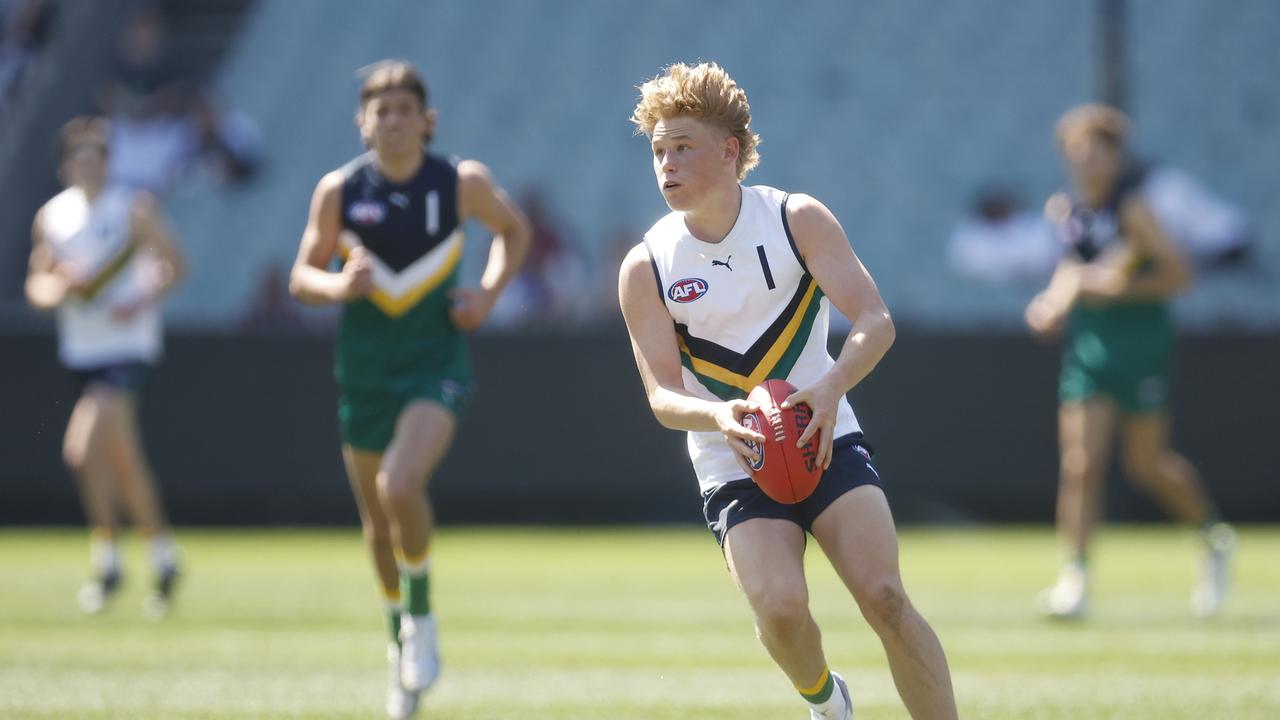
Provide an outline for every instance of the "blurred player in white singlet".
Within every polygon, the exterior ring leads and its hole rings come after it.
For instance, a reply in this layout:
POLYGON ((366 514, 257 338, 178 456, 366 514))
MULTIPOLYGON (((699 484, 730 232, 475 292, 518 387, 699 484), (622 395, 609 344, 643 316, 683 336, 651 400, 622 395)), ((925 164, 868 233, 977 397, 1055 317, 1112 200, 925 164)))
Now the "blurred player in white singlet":
POLYGON ((40 208, 32 225, 33 245, 25 291, 29 302, 38 309, 56 311, 61 363, 71 372, 79 395, 68 425, 63 447, 64 459, 76 477, 91 532, 92 579, 79 592, 79 604, 86 613, 102 612, 120 585, 122 577, 117 541, 121 505, 150 544, 155 584, 144 607, 152 617, 167 613, 178 576, 177 550, 142 446, 137 416, 137 396, 149 369, 162 354, 160 302, 183 274, 181 259, 155 201, 149 195, 106 185, 109 128, 103 118, 80 117, 67 122, 60 135, 60 179, 67 188, 40 208))

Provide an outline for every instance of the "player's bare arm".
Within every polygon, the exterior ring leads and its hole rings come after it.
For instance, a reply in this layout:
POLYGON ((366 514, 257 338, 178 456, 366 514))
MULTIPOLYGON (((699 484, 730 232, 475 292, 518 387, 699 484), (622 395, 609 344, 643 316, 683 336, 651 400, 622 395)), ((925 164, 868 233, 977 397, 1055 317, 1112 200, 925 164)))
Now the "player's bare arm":
POLYGON ((790 196, 787 207, 787 217, 794 239, 807 267, 830 302, 851 321, 852 328, 832 368, 813 385, 800 388, 781 407, 787 408, 799 403, 807 403, 813 411, 813 419, 798 441, 798 446, 803 446, 817 433, 821 433, 817 461, 823 469, 829 466, 839 399, 870 373, 892 344, 896 336, 891 317, 874 281, 854 252, 839 222, 825 205, 810 196, 797 194, 790 196))
POLYGON ((1130 242, 1129 251, 1131 256, 1120 270, 1120 281, 1109 282, 1107 277, 1095 278, 1094 274, 1086 274, 1082 280, 1082 298, 1121 301, 1157 300, 1170 297, 1186 289, 1191 283, 1193 274, 1190 263, 1183 253, 1161 228, 1147 205, 1138 197, 1129 197, 1121 208, 1122 223, 1130 242), (1152 260, 1149 270, 1134 274, 1144 260, 1152 260))
POLYGON ((313 304, 344 302, 366 296, 373 288, 372 267, 363 247, 353 249, 339 272, 332 272, 327 269, 337 248, 341 226, 341 190, 343 179, 340 172, 335 171, 322 178, 314 193, 307 222, 290 278, 290 293, 303 302, 313 304))
POLYGON ((1052 339, 1061 333, 1070 310, 1074 307, 1080 296, 1083 267, 1079 261, 1069 258, 1063 258, 1057 265, 1045 290, 1036 295, 1028 305, 1024 313, 1024 319, 1029 328, 1036 337, 1046 340, 1052 339))
POLYGON ((452 293, 454 304, 450 314, 455 325, 461 330, 474 330, 483 324, 502 290, 516 274, 526 255, 531 241, 531 231, 529 222, 521 210, 495 181, 487 167, 478 161, 466 160, 458 164, 460 218, 479 220, 493 235, 489 258, 478 289, 456 287, 452 293))
POLYGON ((127 320, 145 308, 158 302, 186 276, 185 264, 174 239, 175 234, 164 217, 157 201, 148 193, 141 192, 136 194, 130 209, 131 229, 141 251, 147 253, 155 260, 154 271, 149 278, 149 284, 145 295, 113 308, 113 315, 120 320, 127 320))
POLYGON ((757 404, 741 399, 718 403, 692 396, 684 387, 676 336, 670 315, 662 303, 647 251, 643 245, 638 245, 628 253, 622 264, 619 279, 619 301, 629 333, 637 365, 651 409, 660 423, 669 429, 723 433, 745 473, 751 474, 744 458, 755 456, 755 452, 747 447, 744 441, 762 443, 765 436, 741 426, 742 416, 758 409, 757 404))
POLYGON ((43 210, 36 214, 32 229, 32 246, 27 277, 24 286, 25 295, 29 303, 38 310, 47 311, 57 308, 65 299, 72 285, 57 269, 53 253, 44 241, 41 229, 43 210))

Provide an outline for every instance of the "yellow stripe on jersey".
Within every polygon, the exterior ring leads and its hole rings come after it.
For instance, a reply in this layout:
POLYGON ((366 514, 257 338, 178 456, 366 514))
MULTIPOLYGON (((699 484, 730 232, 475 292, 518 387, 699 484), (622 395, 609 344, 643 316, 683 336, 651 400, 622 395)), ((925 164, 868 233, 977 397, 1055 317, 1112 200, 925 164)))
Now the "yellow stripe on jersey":
POLYGON ((706 360, 693 355, 682 338, 676 335, 680 351, 689 357, 695 372, 749 393, 752 389, 766 380, 783 355, 790 346, 803 322, 810 305, 814 302, 818 287, 816 282, 810 281, 809 287, 790 320, 769 350, 749 375, 743 375, 706 360))
POLYGON ((128 264, 140 246, 137 238, 132 238, 120 248, 120 250, 105 263, 101 265, 97 272, 84 286, 80 293, 81 297, 85 300, 91 300, 114 280, 128 264))
POLYGON ((438 270, 404 294, 394 296, 381 289, 374 289, 369 296, 369 300, 390 317, 398 317, 413 307, 427 294, 436 289, 445 281, 460 262, 462 255, 462 243, 455 243, 448 251, 448 255, 438 270))

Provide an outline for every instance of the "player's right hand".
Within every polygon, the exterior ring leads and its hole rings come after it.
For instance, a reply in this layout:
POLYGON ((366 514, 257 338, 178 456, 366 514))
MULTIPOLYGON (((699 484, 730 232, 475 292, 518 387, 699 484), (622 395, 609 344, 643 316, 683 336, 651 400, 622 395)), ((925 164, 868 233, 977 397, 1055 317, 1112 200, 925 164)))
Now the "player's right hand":
POLYGON ((735 459, 748 478, 753 475, 748 460, 759 461, 758 450, 748 447, 747 442, 754 442, 759 448, 765 440, 764 435, 749 429, 742 424, 742 417, 759 409, 756 403, 743 399, 737 399, 721 403, 715 415, 716 424, 729 446, 734 452, 735 459))
POLYGON ((340 275, 342 279, 341 289, 342 301, 364 298, 374 288, 372 262, 367 250, 360 245, 351 250, 342 268, 340 275))

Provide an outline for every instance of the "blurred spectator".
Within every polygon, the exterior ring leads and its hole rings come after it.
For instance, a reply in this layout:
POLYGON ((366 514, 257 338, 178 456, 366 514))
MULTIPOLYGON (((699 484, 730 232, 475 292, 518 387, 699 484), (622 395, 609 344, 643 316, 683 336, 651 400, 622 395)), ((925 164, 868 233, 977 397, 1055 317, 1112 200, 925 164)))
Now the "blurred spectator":
POLYGON ((1195 178, 1182 170, 1166 165, 1157 164, 1146 169, 1140 169, 1144 174, 1142 181, 1142 195, 1165 231, 1203 268, 1237 265, 1247 260, 1252 239, 1249 225, 1242 211, 1214 195, 1195 178))
POLYGON ((974 203, 972 216, 960 222, 954 230, 949 242, 949 257, 954 270, 965 276, 993 283, 1044 280, 1051 274, 1060 256, 1060 248, 1050 225, 1040 214, 1027 211, 1016 194, 1010 190, 992 187, 979 193, 974 203))
POLYGON ((0 110, 4 109, 19 89, 27 69, 46 43, 55 19, 55 6, 48 0, 0 0, 0 110))
POLYGON ((247 304, 239 325, 242 330, 268 332, 291 328, 318 326, 322 324, 331 325, 326 319, 332 319, 332 313, 317 314, 304 316, 301 308, 289 293, 289 271, 273 260, 262 265, 259 270, 259 281, 252 297, 247 304))
POLYGON ((541 191, 531 187, 523 193, 519 203, 529 219, 532 229, 530 249, 519 273, 503 292, 489 317, 495 326, 511 328, 524 325, 554 325, 591 317, 601 311, 592 301, 584 302, 592 289, 586 286, 587 269, 581 256, 561 235, 563 223, 553 215, 541 191))
POLYGON ((618 296, 618 275, 624 259, 627 254, 643 237, 644 232, 629 225, 617 224, 611 231, 606 239, 603 256, 603 263, 597 277, 599 304, 596 320, 622 320, 621 309, 618 296))
POLYGON ((129 19, 119 39, 112 75, 103 91, 100 101, 111 118, 113 151, 110 175, 116 183, 163 193, 199 160, 221 178, 236 180, 247 178, 257 166, 260 144, 256 128, 243 117, 223 115, 198 89, 198 78, 182 76, 178 72, 166 21, 156 5, 140 6, 129 19))

